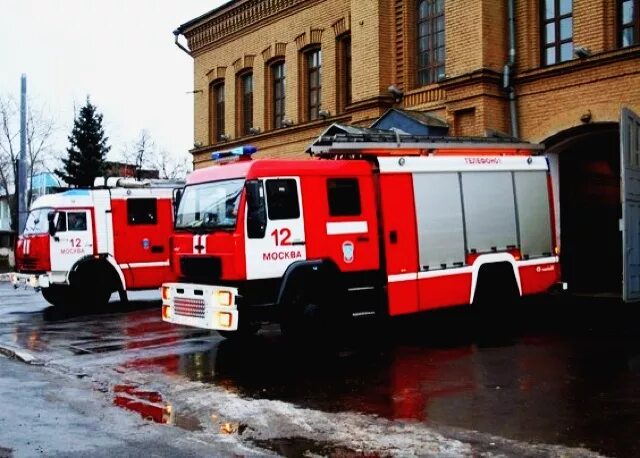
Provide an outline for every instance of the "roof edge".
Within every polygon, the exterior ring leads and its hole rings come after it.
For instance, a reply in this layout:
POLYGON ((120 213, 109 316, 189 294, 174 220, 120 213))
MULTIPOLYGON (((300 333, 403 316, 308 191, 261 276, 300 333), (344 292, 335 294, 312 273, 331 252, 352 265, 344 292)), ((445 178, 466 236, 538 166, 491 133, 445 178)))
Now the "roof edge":
POLYGON ((173 32, 174 35, 182 34, 188 29, 202 22, 211 18, 217 14, 229 9, 233 7, 237 4, 247 0, 229 0, 221 5, 205 13, 182 24, 177 27, 173 32))

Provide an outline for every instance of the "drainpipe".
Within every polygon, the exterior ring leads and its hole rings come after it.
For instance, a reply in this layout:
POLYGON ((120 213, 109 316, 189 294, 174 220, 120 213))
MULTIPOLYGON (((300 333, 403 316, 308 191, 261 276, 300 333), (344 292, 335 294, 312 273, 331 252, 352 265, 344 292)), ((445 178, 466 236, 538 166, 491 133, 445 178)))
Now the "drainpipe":
POLYGON ((518 139, 519 135, 517 111, 516 94, 513 77, 516 61, 516 49, 514 4, 516 0, 507 0, 508 12, 509 42, 508 61, 504 68, 503 81, 503 86, 507 91, 509 100, 509 104, 511 127, 511 135, 518 139))
POLYGON ((182 50, 190 56, 191 56, 191 52, 180 43, 179 44, 178 38, 179 40, 179 35, 181 34, 181 30, 179 29, 177 29, 173 31, 173 32, 175 39, 174 43, 182 50))

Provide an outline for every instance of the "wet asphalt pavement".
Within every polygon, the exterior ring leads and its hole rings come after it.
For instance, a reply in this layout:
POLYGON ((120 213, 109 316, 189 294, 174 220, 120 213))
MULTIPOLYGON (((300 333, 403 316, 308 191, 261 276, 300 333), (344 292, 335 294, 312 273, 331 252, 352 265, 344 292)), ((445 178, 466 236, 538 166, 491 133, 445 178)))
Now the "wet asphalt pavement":
POLYGON ((127 306, 112 301, 108 310, 75 310, 50 308, 37 293, 0 284, 0 347, 24 350, 44 366, 73 377, 91 380, 91 389, 104 393, 113 404, 159 423, 168 423, 192 432, 210 431, 223 436, 231 435, 249 445, 287 456, 329 455, 334 456, 439 455, 462 456, 583 456, 581 451, 527 443, 579 447, 608 456, 631 457, 640 455, 640 312, 611 300, 538 298, 518 304, 518 313, 476 315, 463 308, 397 320, 384 327, 364 327, 346 338, 338 338, 330 329, 318 348, 291 347, 281 336, 277 326, 269 327, 243 344, 222 339, 217 333, 171 326, 160 321, 158 300, 136 300, 127 306))

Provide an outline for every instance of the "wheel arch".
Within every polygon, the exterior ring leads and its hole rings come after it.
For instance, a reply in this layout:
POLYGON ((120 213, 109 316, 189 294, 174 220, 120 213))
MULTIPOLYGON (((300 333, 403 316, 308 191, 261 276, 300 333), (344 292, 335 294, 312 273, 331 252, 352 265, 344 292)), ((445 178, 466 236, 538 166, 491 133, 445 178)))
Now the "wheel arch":
POLYGON ((121 268, 118 265, 113 257, 109 255, 101 255, 97 257, 89 255, 82 258, 77 261, 70 270, 67 279, 68 283, 71 284, 74 274, 85 269, 97 267, 104 269, 112 275, 113 287, 115 287, 115 291, 126 291, 126 283, 124 275, 121 268))
POLYGON ((332 276, 336 279, 338 278, 340 271, 338 267, 333 261, 325 259, 313 260, 297 261, 289 265, 283 276, 282 282, 280 286, 276 302, 277 305, 286 304, 296 288, 298 288, 302 282, 308 286, 310 281, 317 288, 322 286, 326 280, 332 276))
POLYGON ((492 253, 478 256, 472 266, 472 272, 471 289, 469 303, 472 304, 475 298, 478 286, 478 282, 482 268, 486 266, 510 265, 512 269, 514 278, 517 286, 519 295, 522 296, 522 288, 519 270, 514 257, 508 253, 492 253))

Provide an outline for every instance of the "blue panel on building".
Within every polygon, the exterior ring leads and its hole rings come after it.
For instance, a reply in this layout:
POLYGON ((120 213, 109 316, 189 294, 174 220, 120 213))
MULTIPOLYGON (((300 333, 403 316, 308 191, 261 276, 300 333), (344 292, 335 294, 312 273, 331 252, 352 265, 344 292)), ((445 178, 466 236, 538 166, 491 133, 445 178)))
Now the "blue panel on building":
POLYGON ((448 135, 448 127, 445 122, 434 116, 423 112, 397 109, 391 109, 384 114, 376 121, 371 126, 371 128, 390 130, 397 130, 403 133, 415 135, 444 136, 448 135))

